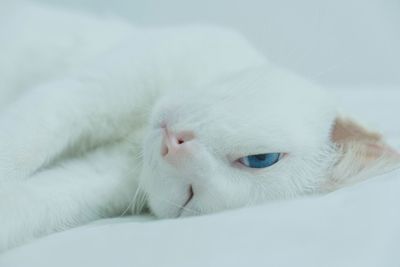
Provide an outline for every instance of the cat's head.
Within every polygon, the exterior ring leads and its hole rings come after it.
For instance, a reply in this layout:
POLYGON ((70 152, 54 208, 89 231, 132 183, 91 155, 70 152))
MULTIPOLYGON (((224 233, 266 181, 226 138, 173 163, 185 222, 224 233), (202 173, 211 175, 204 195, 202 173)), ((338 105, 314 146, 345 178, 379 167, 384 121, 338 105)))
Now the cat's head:
MULTIPOLYGON (((331 96, 316 85, 284 70, 261 68, 243 72, 205 87, 176 90, 161 99, 154 109, 149 130, 143 148, 143 168, 141 176, 141 185, 146 194, 151 211, 158 217, 174 217, 201 214, 315 193, 331 191, 366 176, 365 171, 378 159, 390 157, 399 161, 398 155, 387 147, 377 135, 371 134, 355 124, 337 118, 336 108, 331 96)), ((377 170, 387 169, 386 160, 379 160, 385 163, 377 170)))

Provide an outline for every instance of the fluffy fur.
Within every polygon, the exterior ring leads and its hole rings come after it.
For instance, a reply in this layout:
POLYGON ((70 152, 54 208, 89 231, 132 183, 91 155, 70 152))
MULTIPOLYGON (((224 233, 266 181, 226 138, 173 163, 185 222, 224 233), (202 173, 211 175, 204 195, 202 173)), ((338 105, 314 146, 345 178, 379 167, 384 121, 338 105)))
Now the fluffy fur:
POLYGON ((166 218, 201 214, 334 190, 346 184, 352 178, 363 179, 381 170, 377 161, 393 169, 399 162, 398 154, 384 145, 372 147, 379 150, 378 157, 363 157, 371 152, 371 146, 363 146, 363 131, 353 134, 354 124, 344 124, 337 119, 336 107, 330 96, 315 84, 287 71, 272 65, 239 34, 231 30, 208 26, 193 26, 158 29, 138 29, 121 20, 93 18, 87 15, 11 2, 3 5, 0 23, 0 108, 0 250, 23 243, 36 237, 103 218, 138 212, 148 207, 157 217, 166 218), (175 166, 166 162, 161 152, 164 127, 173 133, 192 132, 195 136, 186 146, 183 156, 175 166), (235 161, 242 156, 268 152, 285 152, 285 157, 272 167, 261 170, 246 169, 235 161), (348 130, 339 132, 350 138, 335 138, 335 128, 348 130), (348 164, 358 158, 360 163, 356 168, 348 164), (186 203, 191 193, 189 188, 193 189, 193 197, 186 203))

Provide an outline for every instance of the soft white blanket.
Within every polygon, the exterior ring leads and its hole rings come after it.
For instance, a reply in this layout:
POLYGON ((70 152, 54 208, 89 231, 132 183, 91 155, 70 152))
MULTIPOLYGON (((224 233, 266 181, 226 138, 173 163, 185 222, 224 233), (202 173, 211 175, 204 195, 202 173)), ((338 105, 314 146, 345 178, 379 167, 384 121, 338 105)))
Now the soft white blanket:
MULTIPOLYGON (((153 221, 149 218, 139 217, 107 220, 50 236, 10 251, 0 256, 0 267, 39 266, 43 267, 50 266, 98 266, 174 266, 254 266, 338 266, 342 267, 369 266, 400 266, 400 210, 397 205, 400 201, 400 170, 374 178, 358 185, 340 190, 325 196, 265 205, 257 207, 198 217, 184 219, 153 221)), ((342 88, 338 93, 346 110, 379 129, 390 138, 390 142, 400 149, 400 127, 398 123, 398 117, 400 113, 400 88, 387 89, 353 90, 342 88)))

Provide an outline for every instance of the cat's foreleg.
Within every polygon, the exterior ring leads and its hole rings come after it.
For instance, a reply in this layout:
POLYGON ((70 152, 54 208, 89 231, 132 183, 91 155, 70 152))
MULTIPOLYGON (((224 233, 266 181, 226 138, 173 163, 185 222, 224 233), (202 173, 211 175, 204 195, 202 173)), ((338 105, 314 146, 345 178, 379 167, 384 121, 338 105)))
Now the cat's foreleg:
POLYGON ((0 189, 0 251, 21 244, 37 237, 57 231, 84 224, 101 218, 121 215, 128 209, 137 188, 135 177, 136 165, 128 153, 122 153, 119 148, 95 152, 83 158, 69 161, 64 164, 39 173, 24 181, 15 181, 4 184, 0 189))
POLYGON ((78 140, 84 140, 83 146, 95 147, 105 143, 121 139, 140 125, 144 112, 137 106, 146 100, 132 88, 119 87, 108 84, 104 84, 93 81, 82 81, 78 79, 72 79, 51 83, 32 89, 0 115, 0 182, 5 180, 24 179, 28 177, 55 160, 61 154, 77 145, 78 140))

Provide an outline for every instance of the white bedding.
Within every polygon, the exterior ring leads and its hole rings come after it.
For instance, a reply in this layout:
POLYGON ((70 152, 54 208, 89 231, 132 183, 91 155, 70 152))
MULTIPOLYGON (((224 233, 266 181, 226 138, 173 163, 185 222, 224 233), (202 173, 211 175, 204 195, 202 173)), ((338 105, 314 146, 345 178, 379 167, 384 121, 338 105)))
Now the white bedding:
MULTIPOLYGON (((319 266, 363 266, 400 266, 400 210, 398 206, 400 202, 400 169, 391 173, 380 176, 358 185, 340 190, 325 196, 271 204, 217 214, 183 219, 154 221, 150 218, 138 217, 106 220, 90 225, 55 234, 10 251, 0 256, 0 266, 38 266, 42 267, 51 266, 119 266, 186 266, 319 266)), ((381 90, 351 90, 344 88, 337 91, 346 110, 365 121, 385 134, 396 148, 400 150, 400 127, 399 123, 400 107, 400 88, 381 90)))

